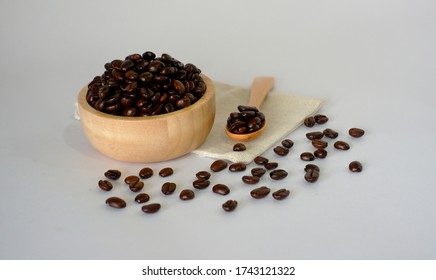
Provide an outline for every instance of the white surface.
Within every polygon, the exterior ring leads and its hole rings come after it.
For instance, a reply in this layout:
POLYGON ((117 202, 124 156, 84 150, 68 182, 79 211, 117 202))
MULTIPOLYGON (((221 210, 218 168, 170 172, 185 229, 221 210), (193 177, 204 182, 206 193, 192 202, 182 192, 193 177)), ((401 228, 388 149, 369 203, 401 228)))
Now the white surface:
MULTIPOLYGON (((0 259, 295 259, 436 259, 435 167, 436 71, 436 2, 430 0, 324 1, 185 1, 1 1, 0 6, 1 63, 0 158, 0 259), (123 186, 109 194, 98 190, 97 183, 108 168, 117 168, 126 174, 135 173, 145 165, 116 162, 99 154, 89 145, 72 113, 74 101, 80 88, 103 71, 103 64, 111 59, 146 50, 170 53, 181 61, 194 63, 215 80, 248 87, 254 75, 273 75, 276 79, 276 89, 294 94, 318 97, 327 100, 321 111, 331 118, 324 127, 334 128, 344 135, 351 126, 363 127, 367 132, 364 138, 354 140, 344 137, 353 147, 347 152, 332 152, 328 158, 318 162, 322 169, 321 180, 312 186, 304 182, 302 169, 305 164, 297 156, 310 147, 304 136, 308 129, 301 127, 289 136, 297 144, 288 157, 280 159, 270 152, 266 156, 279 162, 291 174, 283 181, 274 182, 265 176, 263 183, 273 188, 286 187, 293 191, 292 198, 278 203, 270 198, 254 202, 248 195, 251 188, 240 181, 242 174, 219 173, 212 179, 232 186, 231 197, 218 197, 209 190, 197 192, 197 199, 184 203, 175 196, 163 197, 158 190, 163 180, 155 176, 145 184, 150 194, 164 205, 157 215, 142 215, 139 206, 131 203, 125 210, 111 210, 103 203, 109 195, 134 196, 123 186), (224 213, 219 206, 228 198, 239 199, 239 208, 233 213, 224 213), (353 174, 346 170, 349 160, 363 161, 365 169, 361 174, 353 174)), ((149 164, 156 172, 162 167, 171 166, 176 170, 171 179, 181 187, 190 187, 196 171, 208 168, 212 160, 190 155, 167 163, 149 164)))

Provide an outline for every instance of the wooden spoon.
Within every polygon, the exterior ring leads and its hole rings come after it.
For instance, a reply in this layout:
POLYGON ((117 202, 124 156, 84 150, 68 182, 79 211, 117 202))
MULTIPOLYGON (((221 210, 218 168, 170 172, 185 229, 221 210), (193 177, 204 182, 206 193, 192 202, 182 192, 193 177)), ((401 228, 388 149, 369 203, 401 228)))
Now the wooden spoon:
MULTIPOLYGON (((274 77, 256 77, 252 82, 250 98, 248 104, 249 106, 253 106, 259 108, 264 100, 265 98, 274 86, 274 77)), ((232 139, 238 141, 248 141, 253 139, 259 136, 264 130, 266 126, 266 122, 265 120, 262 126, 259 130, 254 132, 245 134, 236 134, 229 131, 227 124, 225 130, 227 135, 232 139)))

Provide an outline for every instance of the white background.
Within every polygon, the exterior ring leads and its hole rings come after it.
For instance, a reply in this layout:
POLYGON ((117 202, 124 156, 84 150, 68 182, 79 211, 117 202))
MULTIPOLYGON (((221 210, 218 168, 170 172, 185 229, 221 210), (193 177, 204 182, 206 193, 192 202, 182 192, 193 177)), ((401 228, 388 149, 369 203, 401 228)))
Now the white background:
POLYGON ((0 129, 0 259, 436 259, 436 177, 435 173, 436 67, 436 2, 428 0, 306 1, 194 1, 0 1, 0 129), (300 153, 312 148, 303 135, 312 129, 301 127, 288 136, 296 143, 288 157, 280 158, 270 151, 264 154, 289 172, 288 178, 275 182, 265 176, 260 184, 274 188, 285 187, 293 192, 289 199, 279 202, 270 197, 256 201, 248 195, 253 187, 242 184, 241 175, 224 171, 213 175, 212 183, 227 183, 233 189, 229 197, 220 197, 209 190, 197 191, 197 198, 189 202, 180 201, 176 194, 166 197, 158 191, 165 180, 156 176, 147 180, 145 189, 155 202, 162 202, 162 210, 154 215, 144 215, 133 201, 134 195, 119 181, 111 193, 100 191, 96 185, 108 168, 120 169, 124 175, 136 174, 143 166, 153 167, 156 174, 162 167, 171 166, 176 172, 171 178, 181 188, 190 188, 197 171, 208 169, 212 160, 190 155, 168 162, 149 164, 132 164, 114 161, 96 152, 87 141, 78 122, 73 119, 73 104, 81 87, 103 71, 104 63, 129 54, 148 50, 170 54, 183 62, 192 62, 216 81, 248 87, 255 75, 271 75, 276 77, 276 91, 326 99, 320 112, 329 116, 329 123, 311 130, 331 127, 353 146, 346 152, 333 151, 326 159, 317 161, 322 170, 320 180, 314 184, 305 183, 300 153), (111 209, 103 203, 110 195, 118 195, 128 200, 128 207, 121 210, 111 209), (234 213, 225 213, 220 205, 229 198, 239 200, 239 207, 234 213), (363 127, 367 132, 362 139, 351 139, 346 132, 352 126, 363 127), (346 167, 351 160, 360 160, 365 166, 361 174, 350 173, 346 167))

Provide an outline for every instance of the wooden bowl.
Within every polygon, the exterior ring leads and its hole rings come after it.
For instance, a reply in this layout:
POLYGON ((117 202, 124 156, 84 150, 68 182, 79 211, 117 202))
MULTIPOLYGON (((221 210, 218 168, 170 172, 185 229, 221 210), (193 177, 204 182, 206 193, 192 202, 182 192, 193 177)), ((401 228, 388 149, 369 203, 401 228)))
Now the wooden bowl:
POLYGON ((200 146, 206 139, 212 127, 215 117, 215 90, 213 81, 206 76, 201 75, 207 87, 207 91, 197 102, 183 109, 169 113, 154 116, 134 117, 116 116, 101 112, 90 106, 86 100, 87 85, 82 88, 78 96, 78 109, 83 130, 90 143, 101 153, 116 160, 131 162, 160 162, 176 158, 185 155, 200 146))

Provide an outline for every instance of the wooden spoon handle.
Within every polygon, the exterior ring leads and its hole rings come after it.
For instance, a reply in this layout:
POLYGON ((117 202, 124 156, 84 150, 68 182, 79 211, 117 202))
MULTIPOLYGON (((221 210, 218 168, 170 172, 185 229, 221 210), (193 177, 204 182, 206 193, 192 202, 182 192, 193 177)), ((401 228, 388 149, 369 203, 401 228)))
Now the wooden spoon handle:
POLYGON ((258 108, 260 107, 265 98, 274 86, 274 78, 272 77, 255 77, 252 83, 250 99, 249 100, 248 105, 250 106, 254 106, 258 108))

